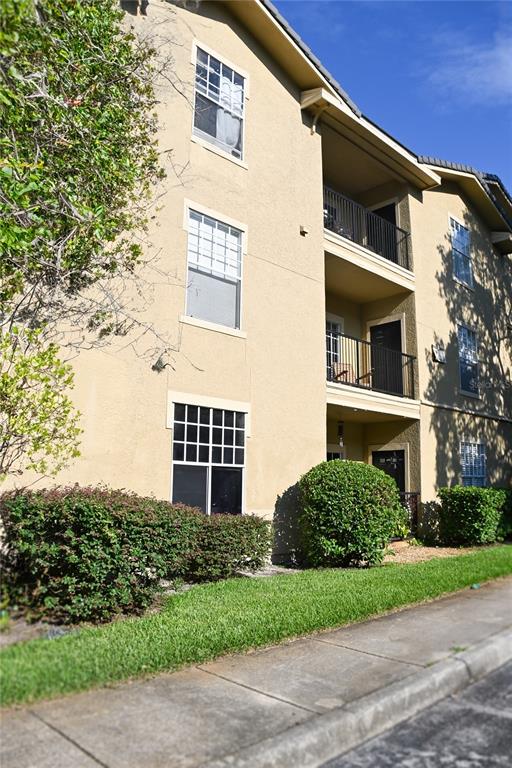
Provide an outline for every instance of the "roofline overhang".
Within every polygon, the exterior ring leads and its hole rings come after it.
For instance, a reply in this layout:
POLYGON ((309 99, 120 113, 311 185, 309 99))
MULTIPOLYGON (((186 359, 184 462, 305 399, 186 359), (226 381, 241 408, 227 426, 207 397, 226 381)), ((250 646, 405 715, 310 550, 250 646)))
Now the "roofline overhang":
MULTIPOLYGON (((485 187, 480 176, 472 172, 428 164, 429 168, 436 173, 443 179, 456 181, 465 192, 473 204, 482 215, 486 223, 493 232, 501 232, 505 230, 508 233, 512 234, 512 216, 510 221, 502 210, 496 204, 485 187)), ((500 250, 503 247, 496 243, 500 250)))
POLYGON ((419 162, 416 155, 408 150, 377 126, 362 115, 357 115, 338 97, 326 89, 320 87, 303 91, 301 95, 301 108, 312 111, 315 116, 314 127, 317 121, 327 114, 334 118, 339 125, 340 133, 345 130, 351 134, 351 140, 356 135, 360 146, 371 154, 396 174, 422 191, 437 186, 441 183, 441 177, 427 166, 419 162))

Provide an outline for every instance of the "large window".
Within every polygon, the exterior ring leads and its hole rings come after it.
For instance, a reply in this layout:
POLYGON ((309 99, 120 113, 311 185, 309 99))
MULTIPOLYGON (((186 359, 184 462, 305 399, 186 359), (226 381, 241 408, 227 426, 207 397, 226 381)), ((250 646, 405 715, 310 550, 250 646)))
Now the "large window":
POLYGON ((207 140, 236 158, 242 159, 243 153, 244 84, 244 78, 210 54, 197 47, 194 117, 194 134, 207 140))
POLYGON ((458 325, 458 332, 459 364, 461 390, 469 394, 478 395, 478 380, 479 374, 477 337, 476 332, 465 326, 458 325))
POLYGON ((187 298, 186 315, 238 329, 240 325, 240 306, 242 263, 242 231, 197 211, 189 210, 187 298))
POLYGON ((240 514, 242 510, 243 478, 245 459, 245 413, 206 407, 176 403, 174 407, 173 438, 173 479, 172 500, 201 508, 206 514, 219 513, 240 514))
POLYGON ((473 281, 472 266, 470 252, 470 235, 469 230, 453 218, 450 218, 451 240, 452 246, 453 268, 455 277, 465 284, 471 287, 473 286, 473 281))
POLYGON ((465 486, 477 486, 482 487, 486 485, 486 453, 485 444, 480 443, 466 442, 460 442, 460 455, 462 470, 462 484, 465 486))

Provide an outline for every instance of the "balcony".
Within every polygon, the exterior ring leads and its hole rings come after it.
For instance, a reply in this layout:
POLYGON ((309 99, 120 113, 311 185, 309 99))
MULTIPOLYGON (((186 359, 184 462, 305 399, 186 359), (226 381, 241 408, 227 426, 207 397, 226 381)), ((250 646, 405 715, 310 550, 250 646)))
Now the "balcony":
POLYGON ((328 330, 326 334, 326 349, 327 353, 326 372, 328 382, 403 398, 414 399, 414 357, 337 331, 328 330))
POLYGON ((341 194, 324 186, 324 227, 343 238, 359 245, 373 253, 406 270, 410 270, 409 233, 341 194))

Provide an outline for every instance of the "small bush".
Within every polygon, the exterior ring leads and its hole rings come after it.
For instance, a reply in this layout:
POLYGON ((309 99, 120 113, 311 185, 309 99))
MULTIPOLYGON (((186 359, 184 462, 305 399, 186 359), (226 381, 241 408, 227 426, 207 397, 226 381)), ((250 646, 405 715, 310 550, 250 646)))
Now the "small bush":
POLYGON ((210 517, 203 517, 203 524, 196 545, 196 550, 189 563, 187 577, 194 581, 207 581, 231 577, 241 570, 249 570, 254 571, 263 566, 271 553, 271 525, 261 518, 249 516, 214 515, 210 517))
POLYGON ((504 503, 501 508, 501 515, 497 533, 497 540, 502 541, 506 541, 512 539, 512 489, 502 489, 505 495, 504 503))
POLYGON ((241 569, 255 570, 263 564, 270 553, 271 537, 269 524, 257 517, 223 515, 207 517, 198 510, 122 491, 75 487, 31 492, 13 492, 0 495, 0 520, 4 531, 2 552, 0 558, 5 575, 5 585, 11 601, 30 612, 33 618, 43 617, 64 622, 105 621, 117 613, 136 613, 148 606, 158 589, 161 578, 206 581, 229 577, 241 569))
POLYGON ((119 612, 138 612, 147 606, 157 589, 160 577, 185 575, 198 532, 202 527, 202 516, 198 511, 127 493, 105 489, 72 487, 61 489, 3 494, 0 498, 0 515, 4 532, 4 545, 1 557, 6 587, 12 601, 29 610, 34 617, 42 616, 63 622, 102 621, 119 612))
POLYGON ((442 488, 437 492, 441 502, 439 513, 439 540, 441 544, 450 545, 478 545, 496 542, 502 510, 506 497, 505 492, 497 489, 468 486, 455 486, 450 488, 442 488))
POLYGON ((382 561, 387 542, 397 529, 403 519, 403 509, 400 502, 398 489, 394 480, 376 467, 358 462, 335 460, 319 464, 304 475, 300 481, 301 507, 300 522, 305 556, 312 566, 372 565, 382 561))

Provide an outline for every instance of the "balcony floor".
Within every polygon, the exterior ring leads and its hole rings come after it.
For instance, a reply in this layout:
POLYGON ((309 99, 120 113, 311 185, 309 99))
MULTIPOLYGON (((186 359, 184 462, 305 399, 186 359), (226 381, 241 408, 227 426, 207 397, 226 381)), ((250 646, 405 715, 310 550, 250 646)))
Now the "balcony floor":
POLYGON ((355 302, 366 302, 385 298, 402 293, 407 293, 415 290, 415 277, 413 273, 387 260, 370 250, 328 230, 324 230, 325 274, 326 290, 355 302))
POLYGON ((420 401, 407 398, 396 395, 392 395, 365 388, 354 387, 350 385, 331 382, 326 382, 326 401, 328 406, 335 406, 339 412, 339 417, 346 421, 373 422, 392 421, 401 418, 416 420, 420 419, 420 401))

